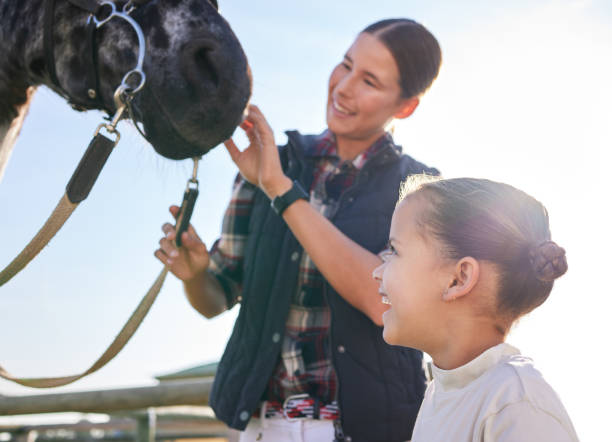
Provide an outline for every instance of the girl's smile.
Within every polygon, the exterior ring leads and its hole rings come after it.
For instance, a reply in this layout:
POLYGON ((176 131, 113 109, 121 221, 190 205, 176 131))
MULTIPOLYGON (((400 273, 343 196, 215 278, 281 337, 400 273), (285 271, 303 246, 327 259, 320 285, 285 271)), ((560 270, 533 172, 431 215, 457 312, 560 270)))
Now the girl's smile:
POLYGON ((416 198, 403 201, 396 209, 393 216, 390 233, 390 247, 382 256, 383 262, 373 273, 374 278, 380 282, 379 291, 382 303, 390 305, 389 309, 383 313, 383 336, 386 342, 393 345, 402 345, 421 349, 430 347, 426 341, 435 336, 436 318, 440 316, 440 308, 443 303, 442 294, 451 278, 448 263, 439 255, 434 238, 425 237, 418 223, 417 216, 425 209, 426 203, 416 198))

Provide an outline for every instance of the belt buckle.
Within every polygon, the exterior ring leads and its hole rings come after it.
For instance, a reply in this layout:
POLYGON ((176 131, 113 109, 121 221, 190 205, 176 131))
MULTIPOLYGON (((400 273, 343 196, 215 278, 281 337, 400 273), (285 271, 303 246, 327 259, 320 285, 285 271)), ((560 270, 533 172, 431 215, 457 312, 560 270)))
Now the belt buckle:
POLYGON ((288 416, 287 411, 287 406, 290 401, 295 400, 301 399, 305 399, 309 398, 309 395, 305 393, 301 393, 303 394, 297 394, 289 396, 285 399, 282 405, 282 412, 284 417, 287 421, 291 422, 306 418, 306 416, 300 417, 292 417, 288 416))

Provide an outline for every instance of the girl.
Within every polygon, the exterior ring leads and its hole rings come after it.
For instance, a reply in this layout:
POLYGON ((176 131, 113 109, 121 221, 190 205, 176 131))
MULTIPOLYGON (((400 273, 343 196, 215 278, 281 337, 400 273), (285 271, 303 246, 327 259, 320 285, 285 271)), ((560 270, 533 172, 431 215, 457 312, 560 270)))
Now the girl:
POLYGON ((560 442, 578 440, 570 419, 556 394, 533 366, 531 359, 522 356, 517 349, 504 342, 511 325, 519 318, 544 302, 552 289, 553 281, 567 271, 565 251, 551 240, 547 212, 543 205, 525 193, 505 184, 479 179, 464 178, 434 181, 423 178, 408 181, 392 219, 389 246, 382 265, 374 271, 374 278, 379 282, 382 301, 390 307, 383 315, 384 339, 388 344, 414 347, 429 353, 433 360, 433 380, 428 387, 414 429, 412 442, 543 441, 560 442))
POLYGON ((242 440, 399 442, 409 440, 425 387, 421 353, 417 350, 387 346, 381 338, 382 314, 386 307, 381 304, 371 273, 381 262, 377 254, 384 249, 400 183, 409 175, 422 172, 439 173, 402 153, 385 129, 392 119, 409 117, 439 72, 441 49, 432 34, 419 23, 405 19, 389 19, 373 24, 361 32, 330 75, 326 108, 327 128, 322 134, 305 136, 290 131, 288 145, 277 149, 273 134, 262 113, 253 105, 243 127, 251 144, 241 152, 230 139, 225 145, 240 171, 223 224, 222 234, 209 253, 192 228, 183 235, 181 249, 174 248, 175 231, 170 223, 162 226, 166 235, 155 255, 183 280, 189 301, 202 314, 210 318, 240 303, 240 312, 215 377, 210 403, 219 419, 242 432, 242 440))

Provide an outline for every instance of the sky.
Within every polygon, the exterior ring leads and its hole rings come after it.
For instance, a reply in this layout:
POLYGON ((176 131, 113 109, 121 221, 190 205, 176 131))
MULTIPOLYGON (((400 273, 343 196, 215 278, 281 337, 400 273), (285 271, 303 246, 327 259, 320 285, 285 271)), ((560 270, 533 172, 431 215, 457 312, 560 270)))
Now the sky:
MULTIPOLYGON (((609 234, 610 206, 608 168, 612 155, 612 5, 606 0, 431 1, 379 0, 375 4, 345 0, 304 2, 220 0, 220 9, 243 44, 254 75, 253 102, 260 106, 275 131, 277 143, 285 143, 284 130, 296 129, 309 134, 324 130, 327 77, 362 28, 379 19, 406 15, 424 24, 436 35, 444 52, 441 73, 413 116, 396 125, 395 139, 410 156, 441 170, 445 177, 473 176, 508 182, 541 200, 549 210, 553 239, 567 250, 569 273, 558 280, 548 301, 517 324, 507 340, 532 359, 563 401, 582 440, 600 440, 609 430, 606 398, 612 395, 609 375, 597 376, 612 365, 608 342, 609 302, 612 291, 606 283, 611 242, 609 234)), ((0 365, 19 376, 49 376, 75 374, 89 367, 115 336, 159 272, 161 264, 153 257, 170 204, 179 202, 191 169, 191 161, 176 162, 159 157, 126 122, 119 124, 122 137, 90 195, 55 238, 23 272, 0 289, 0 365)), ((77 113, 46 88, 39 88, 0 186, 0 231, 4 232, 0 252, 0 266, 6 265, 34 235, 54 207, 103 114, 97 112, 77 113)), ((237 313, 236 308, 208 321, 189 307, 177 278, 169 277, 151 312, 126 348, 102 370, 76 383, 49 392, 62 392, 150 385, 154 376, 220 359, 237 313)), ((200 193, 192 222, 209 246, 218 235, 236 169, 222 146, 205 156, 199 171, 200 193)), ((27 395, 41 392, 0 380, 0 395, 27 395)))

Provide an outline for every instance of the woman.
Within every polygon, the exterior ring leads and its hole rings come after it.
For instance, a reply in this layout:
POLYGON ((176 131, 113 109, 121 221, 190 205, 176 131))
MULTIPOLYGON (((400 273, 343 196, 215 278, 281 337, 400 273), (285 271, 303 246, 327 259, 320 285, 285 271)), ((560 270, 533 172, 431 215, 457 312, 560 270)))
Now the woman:
POLYGON ((374 278, 379 281, 384 304, 391 306, 383 315, 385 341, 390 344, 414 347, 429 353, 433 361, 433 381, 428 387, 414 429, 412 442, 486 442, 509 441, 578 442, 570 417, 555 392, 534 367, 533 362, 504 341, 512 323, 546 301, 555 280, 567 271, 565 250, 552 241, 546 208, 532 197, 508 185, 481 179, 460 178, 450 180, 413 182, 393 215, 388 252, 384 254, 384 263, 374 271, 374 278))
POLYGON ((385 346, 380 334, 384 309, 370 272, 382 262, 377 254, 384 248, 400 182, 413 173, 439 173, 404 154, 384 130, 392 120, 410 117, 440 70, 441 54, 437 40, 421 25, 408 19, 391 19, 375 23, 362 31, 329 77, 326 131, 317 136, 288 132, 289 143, 278 150, 272 132, 260 110, 251 105, 243 127, 251 144, 241 152, 231 139, 224 144, 240 171, 224 221, 222 234, 209 253, 192 228, 182 235, 183 247, 177 250, 172 244, 175 233, 170 223, 162 227, 166 235, 155 255, 183 281, 190 304, 209 318, 241 302, 240 313, 217 372, 210 402, 218 417, 232 427, 243 430, 243 440, 287 440, 292 432, 305 440, 408 441, 425 386, 421 352, 385 346))

